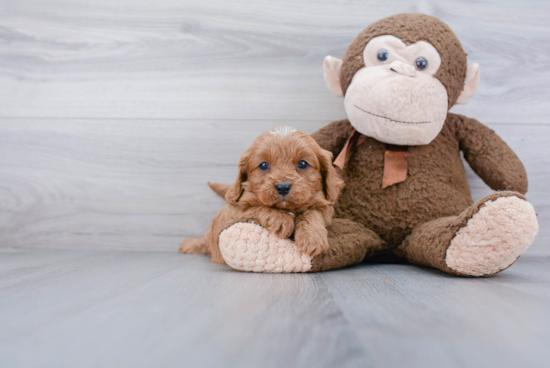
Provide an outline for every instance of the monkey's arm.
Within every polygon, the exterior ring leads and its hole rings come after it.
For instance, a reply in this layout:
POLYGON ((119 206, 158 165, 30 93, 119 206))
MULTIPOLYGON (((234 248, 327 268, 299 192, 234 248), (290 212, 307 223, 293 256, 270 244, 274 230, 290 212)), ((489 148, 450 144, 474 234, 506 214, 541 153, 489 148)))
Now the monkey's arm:
POLYGON ((511 190, 526 194, 528 187, 528 183, 526 170, 517 156, 507 144, 492 130, 478 121, 477 120, 458 115, 460 121, 457 122, 456 131, 460 144, 460 148, 463 152, 466 160, 475 172, 482 178, 484 182, 494 190, 511 190))
POLYGON ((333 155, 336 158, 342 149, 353 130, 353 128, 347 119, 336 121, 322 128, 311 135, 323 149, 330 151, 333 155))

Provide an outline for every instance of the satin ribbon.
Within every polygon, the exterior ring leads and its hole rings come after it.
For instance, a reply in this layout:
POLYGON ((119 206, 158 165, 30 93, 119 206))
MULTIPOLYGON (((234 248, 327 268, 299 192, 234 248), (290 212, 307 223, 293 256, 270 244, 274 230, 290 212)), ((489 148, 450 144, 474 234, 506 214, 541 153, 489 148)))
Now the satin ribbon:
MULTIPOLYGON (((386 144, 384 163, 384 172, 382 182, 382 189, 398 183, 405 181, 407 177, 408 165, 408 146, 401 146, 386 144)), ((342 169, 343 169, 350 157, 350 153, 356 149, 356 147, 363 143, 367 138, 366 136, 354 130, 348 138, 343 148, 334 161, 334 165, 342 169)))

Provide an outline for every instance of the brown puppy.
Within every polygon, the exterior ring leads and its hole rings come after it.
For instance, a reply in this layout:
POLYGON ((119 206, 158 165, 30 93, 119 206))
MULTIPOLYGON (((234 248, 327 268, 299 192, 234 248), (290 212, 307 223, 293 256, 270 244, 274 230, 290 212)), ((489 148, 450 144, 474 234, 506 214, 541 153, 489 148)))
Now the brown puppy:
POLYGON ((294 232, 295 243, 304 253, 314 256, 328 250, 327 232, 326 227, 331 224, 333 213, 333 205, 337 200, 344 183, 339 177, 332 164, 332 153, 322 149, 309 135, 287 126, 278 126, 259 136, 249 149, 240 157, 238 178, 233 185, 226 187, 216 184, 211 184, 212 189, 225 197, 227 204, 214 218, 210 229, 204 237, 186 239, 180 246, 181 253, 210 254, 212 262, 225 263, 218 246, 219 233, 234 223, 258 220, 260 225, 282 238, 290 238, 294 232))

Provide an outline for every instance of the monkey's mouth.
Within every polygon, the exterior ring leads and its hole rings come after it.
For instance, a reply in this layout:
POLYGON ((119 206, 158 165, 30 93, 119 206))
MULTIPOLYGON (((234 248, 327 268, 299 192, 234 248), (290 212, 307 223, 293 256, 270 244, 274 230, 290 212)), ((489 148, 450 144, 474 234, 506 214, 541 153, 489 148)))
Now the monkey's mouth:
POLYGON ((383 116, 372 113, 363 109, 356 105, 354 105, 355 107, 361 111, 374 116, 377 117, 383 118, 393 122, 401 123, 406 124, 428 124, 432 123, 430 121, 418 122, 414 122, 402 121, 393 119, 383 116))

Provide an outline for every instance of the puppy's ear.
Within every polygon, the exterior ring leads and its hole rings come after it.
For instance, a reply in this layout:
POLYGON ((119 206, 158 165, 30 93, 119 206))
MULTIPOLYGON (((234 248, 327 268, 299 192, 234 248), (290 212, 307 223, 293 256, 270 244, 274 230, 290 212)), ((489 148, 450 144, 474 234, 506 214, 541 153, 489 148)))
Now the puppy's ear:
POLYGON ((332 163, 332 153, 323 149, 319 149, 317 154, 321 167, 321 172, 323 176, 324 184, 324 189, 326 198, 330 204, 335 204, 339 196, 341 191, 344 186, 344 181, 340 177, 336 171, 332 163))
POLYGON ((241 157, 238 165, 239 173, 237 178, 235 182, 230 186, 225 195, 225 199, 228 204, 234 205, 240 198, 244 189, 241 184, 246 181, 248 176, 248 162, 250 155, 250 153, 248 149, 241 157))

